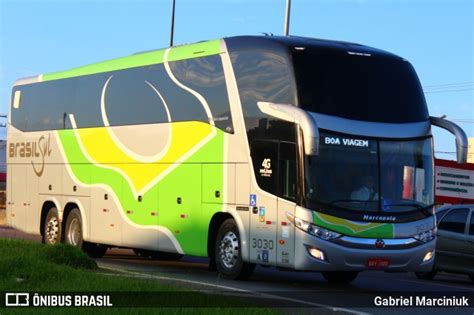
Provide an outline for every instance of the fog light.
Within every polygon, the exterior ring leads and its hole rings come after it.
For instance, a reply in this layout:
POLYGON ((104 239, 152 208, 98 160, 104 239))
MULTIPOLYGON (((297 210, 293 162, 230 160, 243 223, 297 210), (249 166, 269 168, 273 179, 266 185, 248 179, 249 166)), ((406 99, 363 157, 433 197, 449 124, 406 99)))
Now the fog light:
POLYGON ((423 259, 423 262, 426 262, 432 259, 433 255, 433 251, 430 251, 426 253, 423 259))
POLYGON ((323 251, 313 247, 308 247, 308 251, 310 254, 310 255, 319 260, 324 261, 325 261, 325 255, 323 251))

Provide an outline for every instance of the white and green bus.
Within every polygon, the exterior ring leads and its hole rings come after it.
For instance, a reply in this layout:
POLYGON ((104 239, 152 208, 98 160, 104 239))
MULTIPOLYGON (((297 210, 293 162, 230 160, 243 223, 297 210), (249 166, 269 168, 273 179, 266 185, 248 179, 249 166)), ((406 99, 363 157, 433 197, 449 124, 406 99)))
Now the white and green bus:
POLYGON ((19 79, 13 86, 8 128, 7 223, 27 233, 40 234, 45 244, 63 242, 80 247, 92 256, 101 257, 109 247, 132 248, 139 255, 177 259, 184 255, 207 257, 222 276, 235 279, 249 276, 257 264, 298 270, 319 271, 330 281, 348 282, 355 278, 358 272, 370 269, 393 271, 428 271, 432 267, 435 244, 434 191, 432 124, 440 125, 457 135, 459 162, 465 160, 467 146, 464 132, 444 119, 430 118, 420 84, 410 62, 395 55, 358 44, 298 37, 238 36, 142 53, 59 72, 19 79))

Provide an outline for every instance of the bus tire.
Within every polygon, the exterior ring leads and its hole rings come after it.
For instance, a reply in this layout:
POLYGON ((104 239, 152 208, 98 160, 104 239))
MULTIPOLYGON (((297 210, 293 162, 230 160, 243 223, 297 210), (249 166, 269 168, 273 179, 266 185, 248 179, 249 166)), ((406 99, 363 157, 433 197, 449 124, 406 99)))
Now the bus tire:
POLYGON ((247 263, 242 260, 241 247, 241 242, 238 228, 234 220, 229 218, 222 223, 218 230, 215 245, 215 261, 218 272, 223 278, 235 280, 237 279, 242 280, 247 279, 253 272, 255 268, 255 264, 247 263))
POLYGON ((42 241, 44 244, 48 244, 52 245, 60 243, 61 239, 61 234, 62 230, 57 209, 53 207, 48 210, 44 223, 42 237, 42 241))
POLYGON ((82 225, 82 220, 81 215, 79 209, 75 208, 71 210, 71 211, 67 217, 65 228, 65 233, 64 237, 65 243, 73 246, 82 249, 84 241, 83 242, 82 225))
POLYGON ((101 258, 104 256, 108 249, 108 247, 104 245, 100 244, 85 242, 83 242, 83 248, 82 248, 87 255, 92 258, 101 258))
POLYGON ((436 276, 437 272, 436 270, 431 270, 433 271, 425 272, 415 272, 415 274, 418 279, 425 280, 434 280, 432 279, 436 276))
POLYGON ((339 284, 346 284, 350 283, 355 280, 358 275, 358 271, 324 271, 326 272, 322 272, 323 277, 330 283, 339 284))

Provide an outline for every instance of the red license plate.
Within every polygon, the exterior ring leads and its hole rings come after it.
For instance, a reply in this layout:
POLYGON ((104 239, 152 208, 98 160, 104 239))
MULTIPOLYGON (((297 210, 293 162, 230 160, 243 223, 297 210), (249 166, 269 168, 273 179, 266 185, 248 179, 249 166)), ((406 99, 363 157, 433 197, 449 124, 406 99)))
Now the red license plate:
POLYGON ((369 258, 367 261, 367 267, 371 269, 383 269, 388 268, 390 264, 390 260, 385 258, 369 258))

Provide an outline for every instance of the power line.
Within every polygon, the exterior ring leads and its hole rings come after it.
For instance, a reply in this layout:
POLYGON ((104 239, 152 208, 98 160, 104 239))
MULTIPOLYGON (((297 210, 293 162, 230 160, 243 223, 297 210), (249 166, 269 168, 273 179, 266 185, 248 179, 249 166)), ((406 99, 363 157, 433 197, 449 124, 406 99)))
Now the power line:
POLYGON ((446 87, 454 86, 458 86, 463 85, 461 86, 468 85, 473 85, 474 83, 474 81, 468 81, 468 82, 450 83, 441 84, 429 85, 424 86, 424 88, 431 89, 436 89, 446 87))
POLYGON ((428 91, 424 91, 425 94, 441 93, 458 92, 463 91, 467 91, 474 90, 474 86, 473 88, 457 89, 452 89, 440 90, 428 91))
POLYGON ((473 90, 474 88, 474 81, 466 81, 468 82, 448 83, 440 84, 423 86, 424 93, 426 94, 437 93, 458 92, 473 90))
POLYGON ((458 152, 443 151, 436 151, 433 153, 446 154, 455 154, 458 152))
POLYGON ((474 123, 474 119, 449 119, 452 121, 463 123, 474 123))

